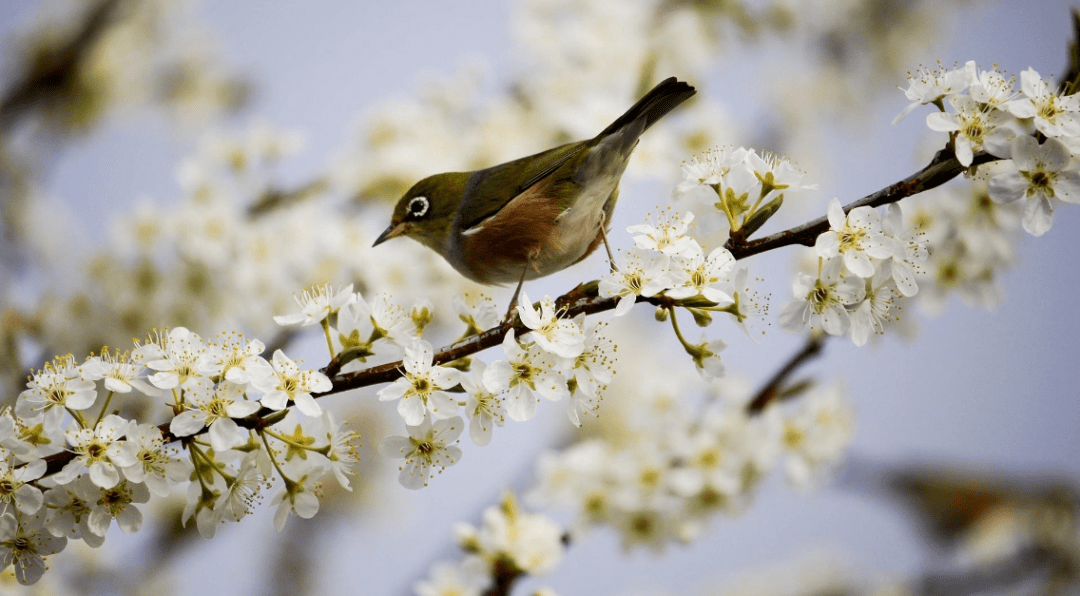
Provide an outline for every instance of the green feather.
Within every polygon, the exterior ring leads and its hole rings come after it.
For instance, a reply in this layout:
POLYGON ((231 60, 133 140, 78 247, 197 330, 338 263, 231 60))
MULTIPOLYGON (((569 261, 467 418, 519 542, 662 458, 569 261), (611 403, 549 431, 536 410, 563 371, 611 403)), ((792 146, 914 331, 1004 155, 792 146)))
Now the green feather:
MULTIPOLYGON (((569 207, 580 189, 589 185, 590 181, 609 176, 619 178, 639 136, 654 123, 696 92, 693 87, 672 77, 658 84, 602 132, 592 139, 566 144, 529 156, 472 173, 465 187, 457 221, 459 230, 468 230, 495 214, 516 197, 537 183, 561 170, 565 180, 557 180, 552 190, 552 198, 569 207)), ((606 202, 613 203, 615 192, 606 202)))
POLYGON ((469 229, 496 213, 514 198, 551 174, 577 155, 588 146, 588 142, 580 141, 559 146, 539 153, 485 169, 473 172, 466 187, 459 216, 462 230, 469 229))

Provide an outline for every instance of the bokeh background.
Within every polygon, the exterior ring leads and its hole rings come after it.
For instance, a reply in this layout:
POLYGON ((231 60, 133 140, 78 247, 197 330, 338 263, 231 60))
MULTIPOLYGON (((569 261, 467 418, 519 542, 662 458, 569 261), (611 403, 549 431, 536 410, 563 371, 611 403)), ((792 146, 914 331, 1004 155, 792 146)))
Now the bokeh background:
MULTIPOLYGON (((157 36, 117 52, 107 106, 91 121, 50 128, 50 116, 6 130, 5 156, 19 173, 3 190, 10 225, 3 244, 5 314, 29 312, 88 283, 86 255, 119 253, 124 218, 171 209, 190 195, 180 164, 229 132, 243 136, 255 123, 295 133, 303 148, 253 175, 254 196, 269 187, 294 190, 319 179, 326 208, 358 216, 357 229, 369 234, 383 229, 392 200, 409 181, 440 171, 494 163, 599 131, 632 102, 641 83, 676 74, 699 88, 698 104, 647 135, 625 178, 614 229, 641 222, 646 211, 669 204, 681 161, 714 144, 746 145, 787 154, 820 190, 786 205, 781 226, 818 216, 833 195, 846 203, 903 178, 924 164, 945 139, 924 127, 925 107, 894 127, 890 122, 907 102, 897 87, 917 66, 973 60, 1017 74, 1030 65, 1045 76, 1064 72, 1073 4, 1064 0, 923 2, 877 1, 686 3, 716 25, 710 34, 687 33, 679 24, 645 38, 652 2, 517 2, 158 2, 157 36), (153 72, 159 54, 190 59, 203 91, 167 101, 139 86, 138 73, 153 72), (766 24, 760 15, 781 6, 797 16, 789 25, 766 24), (527 116, 511 117, 514 97, 538 98, 527 116), (758 18, 741 22, 733 5, 758 18)), ((615 533, 599 530, 574 545, 553 575, 527 580, 518 593, 546 584, 561 594, 692 594, 783 577, 802 587, 831 574, 906 579, 938 567, 949 554, 928 543, 915 518, 876 482, 891 470, 932 463, 1025 485, 1080 479, 1080 370, 1077 366, 1080 210, 1063 208, 1043 238, 1020 237, 1016 259, 999 277, 1000 301, 989 311, 953 296, 938 315, 906 309, 906 329, 858 350, 845 339, 833 340, 807 373, 824 383, 841 379, 856 408, 856 433, 847 468, 817 492, 802 493, 770 480, 744 516, 721 519, 697 542, 656 553, 623 550, 615 533)), ((332 494, 314 521, 291 520, 283 534, 273 532, 268 507, 209 542, 189 533, 170 539, 175 510, 161 506, 157 524, 132 537, 112 530, 102 550, 69 552, 51 559, 52 589, 85 593, 405 594, 438 558, 454 558, 453 523, 472 521, 507 488, 527 489, 537 453, 576 436, 557 407, 528 424, 508 424, 485 449, 465 444, 465 458, 421 492, 408 492, 395 483, 396 470, 372 450, 382 435, 398 429, 369 392, 328 398, 364 432, 365 454, 358 495, 332 494)), ((424 296, 444 306, 460 284, 451 271, 413 242, 381 247, 345 239, 324 251, 350 251, 330 281, 349 284, 348 272, 380 267, 363 282, 378 291, 380 275, 401 275, 402 296, 424 296)), ((55 31, 78 14, 74 2, 4 2, 0 7, 0 83, 10 86, 24 67, 32 32, 55 31)), ((723 358, 734 377, 755 388, 801 343, 773 325, 762 345, 742 341, 733 325, 709 330, 731 343, 723 358)), ((305 276, 299 257, 282 267, 282 283, 244 318, 209 312, 183 315, 205 336, 227 322, 269 339, 275 332, 266 315, 286 309, 305 276)), ((785 249, 747 262, 772 292, 774 315, 788 299, 797 249, 785 249)), ((20 340, 14 353, 23 367, 40 365, 40 351, 85 353, 93 334, 57 333, 20 340)), ((638 352, 654 333, 649 312, 635 312, 636 326, 619 340, 631 357, 693 369, 672 345, 670 357, 638 352)), ((556 295, 603 273, 603 260, 598 258, 527 287, 530 295, 556 295)), ((264 240, 304 255, 321 232, 317 216, 294 219, 297 233, 264 240)), ((321 363, 318 333, 291 339, 290 349, 321 363)), ((160 311, 138 322, 145 327, 178 324, 160 311)), ((5 316, 5 337, 26 318, 5 316)), ((489 291, 502 304, 510 289, 489 291)), ((251 202, 249 186, 231 191, 251 202)), ((616 246, 630 246, 629 236, 618 234, 616 246)), ((621 399, 613 389, 603 408, 621 399)))

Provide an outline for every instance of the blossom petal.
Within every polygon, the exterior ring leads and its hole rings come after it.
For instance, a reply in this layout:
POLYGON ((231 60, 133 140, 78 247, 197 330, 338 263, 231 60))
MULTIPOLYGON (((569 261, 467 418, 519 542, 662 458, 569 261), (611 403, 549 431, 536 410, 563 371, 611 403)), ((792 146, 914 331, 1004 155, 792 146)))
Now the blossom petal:
POLYGON ((129 504, 115 517, 117 524, 124 533, 131 534, 135 533, 141 528, 143 521, 143 516, 137 507, 129 504))
POLYGON ((397 411, 407 425, 412 426, 417 426, 426 418, 426 407, 419 395, 411 394, 404 397, 398 404, 397 411))
POLYGON ((91 480, 96 486, 107 489, 115 487, 119 482, 120 476, 115 467, 111 464, 99 461, 92 463, 89 467, 89 474, 91 480))
POLYGON ((309 417, 318 417, 322 415, 323 411, 321 407, 310 393, 299 393, 294 396, 294 403, 299 411, 309 417))
POLYGON ((1009 203, 1018 200, 1024 196, 1029 185, 1027 180, 1020 172, 1011 172, 998 175, 992 178, 989 183, 988 190, 990 197, 995 201, 1001 203, 1009 203))
POLYGON ((201 430, 205 426, 207 415, 200 410, 186 410, 173 418, 169 426, 170 432, 177 436, 189 436, 201 430))
POLYGON ((428 406, 433 417, 437 419, 445 419, 450 418, 457 414, 458 405, 457 400, 448 393, 441 391, 435 391, 430 394, 428 398, 429 402, 428 406))
POLYGON ((1022 217, 1022 225, 1025 230, 1034 236, 1040 236, 1047 232, 1051 227, 1053 219, 1053 207, 1049 199, 1044 196, 1037 197, 1039 198, 1028 201, 1025 206, 1022 217))
POLYGON ((244 438, 241 434, 239 426, 230 418, 219 418, 211 424, 208 433, 211 445, 216 452, 221 452, 235 447, 244 443, 244 438))

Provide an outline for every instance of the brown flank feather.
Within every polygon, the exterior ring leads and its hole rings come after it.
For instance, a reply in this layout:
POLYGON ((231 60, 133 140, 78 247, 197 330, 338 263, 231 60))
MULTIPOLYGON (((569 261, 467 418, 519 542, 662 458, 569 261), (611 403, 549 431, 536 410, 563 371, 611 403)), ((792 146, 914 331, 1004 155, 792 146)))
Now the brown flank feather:
POLYGON ((546 248, 545 243, 550 242, 557 226, 556 219, 561 211, 557 201, 551 200, 548 195, 551 185, 550 178, 541 181, 513 199, 495 214, 482 223, 482 229, 471 236, 462 240, 465 245, 466 264, 477 279, 484 283, 492 283, 491 268, 510 272, 520 272, 524 264, 541 253, 546 248))

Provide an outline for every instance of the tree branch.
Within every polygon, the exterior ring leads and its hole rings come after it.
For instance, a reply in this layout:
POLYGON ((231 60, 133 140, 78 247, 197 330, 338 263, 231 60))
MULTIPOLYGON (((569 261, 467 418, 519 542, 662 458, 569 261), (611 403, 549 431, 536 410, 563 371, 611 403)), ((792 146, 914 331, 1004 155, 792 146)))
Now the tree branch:
POLYGON ((792 374, 805 363, 819 355, 823 349, 824 337, 815 333, 810 336, 803 348, 797 353, 759 390, 754 399, 747 404, 747 412, 753 416, 761 413, 769 403, 784 393, 784 385, 792 374))
MULTIPOLYGON (((845 213, 862 206, 876 207, 892 203, 939 186, 963 173, 967 168, 957 161, 953 152, 947 148, 937 152, 931 162, 920 171, 892 185, 842 207, 845 213)), ((828 230, 829 224, 826 215, 810 222, 760 239, 742 243, 734 243, 730 240, 725 246, 737 260, 788 245, 797 244, 812 247, 817 236, 828 230)), ((976 153, 970 167, 974 168, 980 165, 1002 159, 983 152, 976 153)))
MULTIPOLYGON (((941 185, 967 170, 957 161, 951 150, 943 149, 937 153, 927 166, 903 180, 845 206, 845 212, 860 206, 879 206, 898 201, 941 185)), ((816 236, 828 229, 827 217, 821 218, 758 240, 727 246, 736 260, 793 244, 812 245, 816 236)), ((445 347, 434 354, 433 365, 445 364, 501 344, 507 332, 512 329, 518 334, 529 330, 516 316, 513 320, 445 347)), ((374 385, 392 382, 402 375, 403 361, 395 361, 352 373, 338 373, 333 362, 325 369, 334 386, 327 392, 315 395, 316 398, 374 385)), ((556 304, 570 318, 613 310, 618 305, 619 297, 599 297, 597 280, 580 284, 556 300, 556 304)), ((751 413, 757 413, 778 394, 779 387, 791 372, 821 350, 820 342, 811 340, 799 354, 767 384, 749 406, 751 413)), ((266 419, 277 412, 263 408, 253 415, 236 421, 240 427, 257 430, 273 424, 266 419)), ((62 452, 45 458, 47 465, 46 475, 55 474, 76 457, 73 452, 62 452)), ((667 308, 679 306, 683 303, 665 296, 640 297, 636 300, 667 308)), ((985 153, 976 153, 972 167, 1000 159, 985 153)), ((182 439, 170 433, 169 423, 158 425, 167 443, 182 439)), ((191 440, 209 430, 205 428, 184 440, 191 440)))
POLYGON ((110 26, 123 0, 103 0, 90 7, 74 34, 53 53, 36 56, 31 68, 20 81, 13 84, 10 90, 0 101, 0 132, 6 132, 15 125, 22 116, 42 102, 50 101, 63 94, 63 90, 71 85, 71 81, 77 76, 87 56, 110 26))
MULTIPOLYGON (((951 150, 943 149, 936 154, 929 164, 918 172, 892 185, 845 206, 845 213, 859 206, 877 207, 900 200, 939 186, 961 174, 967 169, 958 162, 951 150)), ((827 217, 822 217, 805 224, 753 241, 726 246, 737 260, 793 244, 812 246, 817 236, 828 229, 827 217)), ((527 329, 517 318, 511 323, 507 323, 442 349, 434 355, 434 364, 444 364, 498 345, 509 329, 524 333, 527 329)), ((597 281, 581 284, 556 300, 557 307, 565 308, 565 316, 571 318, 581 314, 594 314, 614 309, 619 301, 618 297, 599 297, 597 281)), ((349 390, 394 381, 400 374, 401 360, 357 372, 332 375, 334 387, 323 395, 338 393, 349 390)), ((645 302, 662 307, 679 306, 681 302, 662 296, 648 298, 638 297, 636 302, 645 302)), ((1001 159, 985 153, 977 153, 971 167, 1001 159)))

